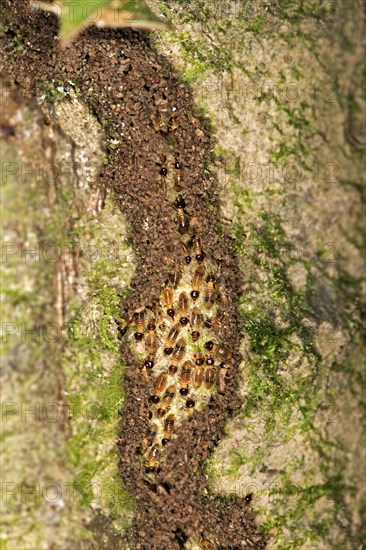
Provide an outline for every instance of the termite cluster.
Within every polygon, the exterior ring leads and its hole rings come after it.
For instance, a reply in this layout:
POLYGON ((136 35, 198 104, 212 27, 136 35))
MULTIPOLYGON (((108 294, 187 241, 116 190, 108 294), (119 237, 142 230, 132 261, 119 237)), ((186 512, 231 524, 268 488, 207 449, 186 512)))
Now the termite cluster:
POLYGON ((142 451, 146 472, 150 474, 157 471, 161 462, 165 457, 165 448, 175 436, 176 429, 185 419, 189 419, 195 409, 202 410, 213 392, 225 393, 226 377, 232 361, 232 352, 219 341, 225 317, 219 308, 227 298, 225 282, 219 273, 215 273, 213 264, 201 248, 200 241, 196 235, 192 235, 188 242, 184 242, 184 259, 181 268, 171 274, 161 293, 158 304, 151 308, 142 307, 134 312, 126 326, 121 330, 133 343, 136 353, 140 360, 141 374, 151 381, 152 390, 149 398, 147 427, 143 442, 142 451))
MULTIPOLYGON (((156 304, 152 307, 142 307, 134 311, 127 323, 119 326, 119 334, 129 339, 139 361, 141 374, 149 381, 151 389, 148 406, 148 415, 141 450, 144 471, 149 476, 159 471, 162 462, 166 460, 166 448, 175 437, 177 429, 185 420, 190 419, 194 411, 203 409, 214 392, 225 393, 227 373, 232 366, 232 352, 219 339, 226 318, 221 306, 229 299, 227 289, 219 267, 201 247, 201 240, 196 231, 196 221, 187 209, 185 199, 181 194, 184 189, 184 166, 178 154, 168 153, 162 156, 159 163, 159 173, 171 195, 175 194, 172 206, 175 211, 177 231, 180 236, 183 254, 181 262, 169 276, 156 304)), ((172 132, 171 120, 165 129, 158 125, 156 131, 172 132)))

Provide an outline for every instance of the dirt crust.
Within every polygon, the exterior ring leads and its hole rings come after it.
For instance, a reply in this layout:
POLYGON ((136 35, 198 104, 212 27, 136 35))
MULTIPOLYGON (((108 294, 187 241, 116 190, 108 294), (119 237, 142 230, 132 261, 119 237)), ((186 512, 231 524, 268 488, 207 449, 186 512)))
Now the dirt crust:
MULTIPOLYGON (((166 149, 178 156, 182 166, 182 195, 191 214, 197 218, 196 232, 201 240, 203 250, 216 262, 226 280, 230 299, 225 306, 228 320, 221 337, 233 352, 236 365, 240 359, 238 352, 240 333, 235 303, 241 288, 241 278, 229 239, 225 236, 218 223, 217 183, 209 170, 213 141, 205 124, 195 111, 190 91, 180 84, 167 60, 159 57, 151 45, 148 35, 128 30, 88 29, 69 48, 61 49, 57 37, 57 21, 54 16, 33 10, 25 0, 1 0, 1 12, 6 25, 2 35, 3 71, 17 83, 24 96, 31 99, 46 93, 52 81, 75 89, 104 127, 107 138, 105 146, 108 160, 95 184, 115 191, 117 202, 129 221, 132 242, 140 258, 132 284, 132 294, 120 304, 125 315, 142 306, 152 306, 157 303, 162 287, 172 271, 184 258, 176 223, 176 211, 170 192, 161 177, 161 166, 166 149), (20 40, 23 46, 17 49, 20 40)), ((138 456, 142 435, 146 429, 146 418, 149 388, 139 372, 136 360, 126 344, 120 348, 127 365, 125 378, 126 402, 120 424, 120 471, 127 490, 134 494, 138 503, 134 529, 129 542, 133 548, 170 549, 184 547, 186 541, 193 537, 207 537, 214 542, 216 548, 264 548, 266 539, 255 526, 252 515, 245 502, 235 497, 222 499, 207 493, 203 464, 222 436, 226 421, 241 404, 235 393, 238 381, 236 369, 230 372, 227 392, 223 395, 214 395, 204 412, 195 411, 191 420, 179 428, 176 441, 170 446, 167 461, 162 467, 157 484, 148 484, 141 474, 141 464, 138 456)))

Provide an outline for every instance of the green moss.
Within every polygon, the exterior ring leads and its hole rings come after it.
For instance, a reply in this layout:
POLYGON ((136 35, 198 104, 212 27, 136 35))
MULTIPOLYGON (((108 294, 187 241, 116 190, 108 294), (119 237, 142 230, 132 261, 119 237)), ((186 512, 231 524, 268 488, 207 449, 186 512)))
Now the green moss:
POLYGON ((7 33, 11 38, 8 43, 8 47, 11 51, 14 58, 18 57, 24 52, 25 48, 24 39, 21 33, 17 32, 14 32, 12 28, 7 25, 3 26, 3 32, 7 33))
MULTIPOLYGON (((327 440, 319 430, 319 420, 324 402, 335 403, 337 398, 329 387, 325 398, 324 389, 328 375, 320 367, 320 357, 314 345, 314 327, 303 327, 303 317, 309 314, 307 300, 313 284, 310 277, 307 290, 294 291, 287 279, 287 270, 298 258, 292 255, 293 247, 288 241, 279 216, 266 212, 258 212, 258 223, 250 222, 246 228, 239 222, 234 223, 233 232, 237 250, 246 265, 250 262, 266 274, 262 279, 249 279, 249 289, 240 300, 240 310, 243 320, 243 331, 247 341, 249 356, 245 370, 246 401, 239 418, 249 426, 259 417, 263 423, 261 443, 253 452, 237 446, 230 452, 228 462, 223 466, 219 459, 214 458, 206 465, 207 472, 211 479, 220 479, 224 476, 236 479, 242 468, 252 476, 266 461, 270 448, 279 436, 282 443, 300 436, 307 441, 318 456, 318 466, 321 470, 324 481, 320 483, 315 481, 319 473, 305 464, 302 455, 277 476, 275 485, 262 491, 270 497, 271 505, 265 508, 260 507, 263 528, 272 534, 276 548, 298 548, 304 543, 310 541, 316 548, 321 548, 336 523, 342 518, 346 525, 350 524, 349 512, 344 504, 344 495, 353 489, 345 479, 345 473, 333 457, 332 447, 338 448, 340 442, 327 440), (284 365, 291 369, 290 356, 295 352, 298 357, 307 357, 310 369, 303 371, 292 370, 290 376, 284 376, 284 365), (293 478, 300 471, 304 472, 302 481, 294 483, 293 478)), ((245 209, 250 199, 249 191, 237 191, 238 210, 243 212, 239 219, 245 219, 245 209)), ((359 368, 349 367, 354 379, 355 395, 359 394, 359 368)), ((350 528, 346 527, 345 537, 350 541, 354 537, 350 528)), ((335 412, 325 410, 325 418, 335 412)), ((341 365, 339 370, 345 373, 346 365, 341 365)))
POLYGON ((208 72, 207 65, 204 61, 198 61, 193 65, 187 66, 187 68, 182 72, 181 77, 182 82, 189 84, 196 82, 202 82, 208 72))
POLYGON ((43 83, 42 90, 41 100, 45 100, 51 103, 54 103, 62 100, 69 96, 71 88, 69 84, 62 81, 57 81, 51 80, 53 81, 47 81, 43 83))
MULTIPOLYGON (((67 388, 72 416, 71 424, 72 433, 67 443, 68 454, 77 472, 73 486, 78 493, 80 505, 87 507, 96 503, 105 513, 113 518, 116 528, 123 531, 130 522, 134 508, 134 500, 123 488, 118 470, 118 458, 116 448, 118 434, 119 416, 123 409, 124 398, 123 385, 124 364, 120 358, 115 319, 120 316, 120 299, 128 294, 128 287, 121 289, 117 284, 123 276, 124 284, 132 276, 133 270, 126 259, 131 255, 129 243, 120 234, 120 220, 112 221, 117 214, 111 201, 107 201, 102 221, 76 225, 72 236, 85 250, 85 242, 89 243, 91 252, 98 252, 94 261, 84 263, 84 276, 90 289, 88 299, 81 306, 77 306, 69 327, 69 336, 64 355, 64 367, 67 378, 67 388), (112 233, 109 223, 114 224, 112 233)), ((89 259, 94 260, 92 253, 89 259)))
POLYGON ((248 30, 250 30, 254 35, 255 36, 262 34, 265 27, 266 16, 265 14, 261 14, 255 19, 251 22, 249 27, 248 30))
POLYGON ((70 330, 72 338, 67 347, 65 366, 68 379, 72 417, 72 434, 67 443, 68 455, 78 471, 73 485, 80 496, 80 504, 88 506, 96 500, 99 507, 109 510, 121 527, 127 525, 134 508, 133 499, 125 492, 119 478, 117 453, 114 445, 118 437, 118 423, 119 413, 123 408, 124 397, 123 388, 123 376, 124 366, 118 357, 119 345, 111 326, 114 313, 118 311, 119 295, 104 291, 93 299, 92 311, 98 311, 97 325, 90 334, 85 334, 85 323, 91 311, 82 310, 72 323, 70 330))

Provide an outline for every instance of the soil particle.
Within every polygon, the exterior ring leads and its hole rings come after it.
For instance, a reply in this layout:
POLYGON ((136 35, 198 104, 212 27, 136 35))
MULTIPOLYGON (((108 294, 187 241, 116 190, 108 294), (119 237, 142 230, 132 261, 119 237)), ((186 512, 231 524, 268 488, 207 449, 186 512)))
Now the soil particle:
MULTIPOLYGON (((52 15, 32 10, 24 0, 20 0, 14 5, 8 0, 2 0, 1 7, 7 25, 2 37, 3 71, 18 83, 25 97, 33 98, 46 91, 52 82, 79 88, 81 97, 103 126, 107 137, 106 149, 108 162, 97 179, 100 186, 114 190, 117 202, 129 221, 132 242, 140 258, 132 284, 132 294, 120 305, 127 315, 141 306, 153 306, 158 300, 162 288, 171 273, 184 257, 176 222, 176 209, 170 198, 170 192, 160 173, 165 151, 177 155, 182 166, 182 196, 190 213, 196 219, 196 233, 201 240, 202 248, 218 265, 226 283, 230 298, 225 306, 228 321, 221 337, 234 353, 234 364, 239 364, 240 331, 235 304, 242 285, 240 275, 230 241, 218 228, 217 182, 208 170, 213 143, 205 124, 196 114, 190 91, 180 84, 167 60, 159 57, 151 46, 148 35, 128 30, 88 29, 67 49, 61 50, 57 37, 57 21, 52 15), (14 36, 25 46, 19 52, 14 45, 14 36)), ((236 497, 220 499, 207 492, 203 464, 222 435, 226 422, 241 403, 236 394, 237 372, 234 368, 229 373, 228 390, 224 395, 215 395, 203 412, 194 412, 191 420, 182 424, 177 432, 177 439, 170 445, 167 460, 162 466, 156 485, 149 485, 142 475, 139 455, 142 435, 146 429, 147 406, 150 388, 139 372, 135 359, 127 345, 122 345, 121 350, 127 364, 125 378, 126 400, 118 445, 120 456, 120 471, 127 490, 134 494, 138 503, 134 530, 130 535, 134 549, 168 549, 181 548, 189 537, 211 537, 217 548, 264 548, 266 538, 259 533, 247 505, 236 497)))

